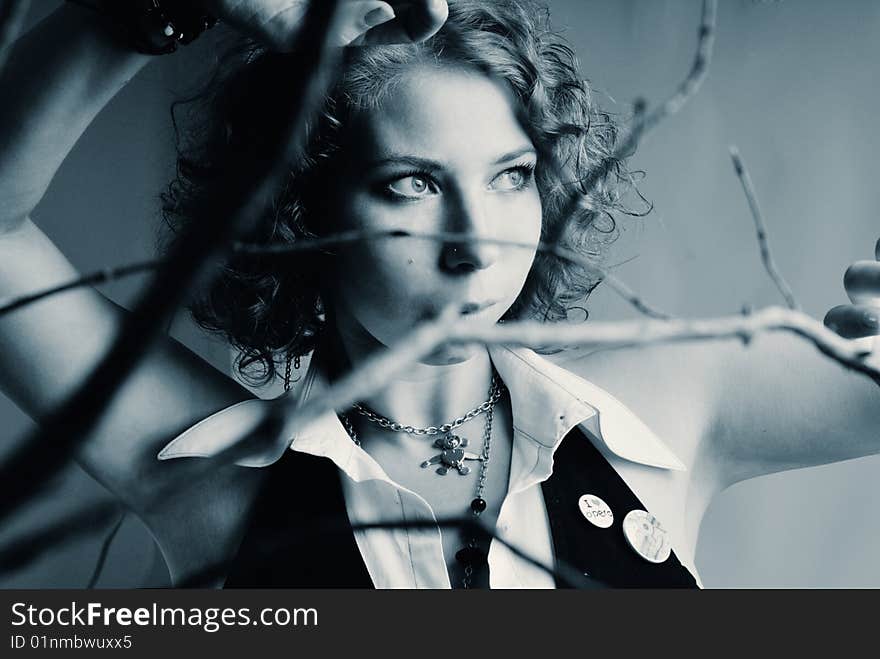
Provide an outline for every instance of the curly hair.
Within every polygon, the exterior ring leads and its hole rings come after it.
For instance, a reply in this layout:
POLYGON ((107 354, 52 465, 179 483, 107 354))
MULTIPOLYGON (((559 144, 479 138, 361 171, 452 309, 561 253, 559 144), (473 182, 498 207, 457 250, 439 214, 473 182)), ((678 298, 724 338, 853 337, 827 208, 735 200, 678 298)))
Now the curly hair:
MULTIPOLYGON (((631 210, 622 203, 629 189, 635 190, 633 173, 614 154, 619 134, 617 119, 597 106, 589 83, 580 76, 576 56, 560 35, 550 28, 549 11, 531 0, 449 0, 449 18, 437 34, 423 43, 346 49, 343 65, 319 114, 308 128, 308 143, 257 229, 247 239, 257 243, 294 243, 328 230, 316 220, 320 203, 315 194, 339 153, 345 150, 346 128, 357 113, 377 108, 414 64, 466 67, 506 83, 512 91, 518 117, 540 155, 535 175, 543 206, 542 237, 600 260, 617 233, 614 213, 645 215, 631 210), (583 183, 590 170, 604 164, 607 172, 590 190, 583 183)), ((311 352, 326 322, 326 309, 320 283, 328 265, 320 253, 282 260, 233 253, 214 282, 188 304, 193 318, 202 329, 223 335, 239 353, 235 364, 240 376, 254 384, 265 384, 277 376, 279 363, 311 352)), ((252 42, 242 42, 222 59, 210 82, 197 96, 175 103, 171 114, 178 129, 177 110, 188 109, 186 131, 177 130, 177 174, 162 196, 163 217, 173 233, 211 199, 222 172, 235 167, 237 153, 243 144, 260 144, 262 127, 273 107, 272 97, 287 71, 296 66, 296 55, 274 53, 252 42)), ((519 297, 503 318, 538 318, 549 321, 561 320, 600 283, 594 272, 539 251, 519 297)))

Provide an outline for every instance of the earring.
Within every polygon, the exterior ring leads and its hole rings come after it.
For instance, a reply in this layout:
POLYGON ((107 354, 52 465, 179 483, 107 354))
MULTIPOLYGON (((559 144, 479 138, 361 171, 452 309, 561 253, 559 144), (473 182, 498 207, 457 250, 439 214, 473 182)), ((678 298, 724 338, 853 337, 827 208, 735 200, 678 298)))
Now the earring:
POLYGON ((291 366, 298 371, 301 366, 300 356, 291 357, 289 354, 286 361, 286 365, 284 377, 284 391, 289 392, 291 388, 291 366))

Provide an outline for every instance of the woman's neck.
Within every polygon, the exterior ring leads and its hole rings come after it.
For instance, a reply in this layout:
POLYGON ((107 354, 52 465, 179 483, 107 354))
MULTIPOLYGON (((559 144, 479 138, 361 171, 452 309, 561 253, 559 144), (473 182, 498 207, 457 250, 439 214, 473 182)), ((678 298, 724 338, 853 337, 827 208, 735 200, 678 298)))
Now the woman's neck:
MULTIPOLYGON (((454 359, 454 363, 417 363, 409 365, 394 377, 385 388, 371 395, 360 402, 376 413, 398 423, 416 427, 437 426, 450 422, 471 410, 487 399, 493 371, 490 356, 485 346, 460 348, 441 356, 435 355, 433 361, 445 362, 454 359)), ((336 357, 335 370, 337 374, 356 366, 372 353, 386 348, 358 325, 337 320, 336 331, 326 346, 336 357)))

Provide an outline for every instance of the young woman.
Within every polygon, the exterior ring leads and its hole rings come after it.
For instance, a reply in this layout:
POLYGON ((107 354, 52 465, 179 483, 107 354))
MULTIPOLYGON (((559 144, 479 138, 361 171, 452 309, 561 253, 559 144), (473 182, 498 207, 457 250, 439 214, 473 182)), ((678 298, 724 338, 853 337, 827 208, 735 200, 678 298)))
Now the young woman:
MULTIPOLYGON (((169 496, 169 488, 198 472, 199 457, 217 454, 253 429, 266 404, 168 338, 145 358, 113 400, 78 455, 82 465, 143 519, 161 547, 175 585, 213 565, 225 566, 211 583, 220 586, 554 587, 553 576, 499 544, 434 522, 471 514, 542 564, 565 564, 602 586, 697 586, 694 552, 700 520, 712 496, 736 481, 777 471, 876 453, 880 415, 878 384, 844 371, 798 339, 773 335, 754 342, 747 360, 727 344, 682 345, 597 353, 587 361, 590 382, 574 376, 527 349, 455 345, 438 351, 341 416, 329 412, 169 496), (423 524, 418 528, 351 530, 350 524, 391 520, 423 524), (788 380, 794 362, 800 375, 796 392, 788 380)), ((332 38, 346 50, 337 82, 311 131, 309 143, 252 241, 291 242, 344 230, 466 233, 531 245, 531 249, 489 241, 373 240, 285 260, 236 256, 193 308, 200 325, 223 333, 242 355, 241 374, 262 365, 264 377, 314 351, 298 396, 303 403, 345 371, 449 307, 459 308, 463 324, 533 317, 556 321, 598 283, 586 272, 535 251, 538 241, 566 227, 565 245, 601 254, 610 214, 619 211, 628 176, 621 162, 595 190, 587 191, 572 224, 562 213, 576 181, 614 150, 617 126, 595 106, 571 53, 528 0, 411 2, 344 1, 332 38)), ((0 189, 4 200, 0 246, 0 296, 17 295, 70 279, 74 269, 28 217, 61 162, 95 114, 150 58, 131 51, 131 36, 93 12, 67 5, 20 41, 3 76, 4 97, 0 189)), ((298 59, 287 53, 305 4, 294 0, 211 1, 206 10, 258 40, 230 60, 200 100, 164 209, 173 227, 186 222, 216 194, 216 172, 236 167, 237 147, 258 140, 274 94, 298 59)), ((125 312, 92 290, 79 290, 50 298, 0 320, 0 384, 37 422, 75 389, 110 344, 125 312), (27 380, 9 365, 29 363, 27 380)), ((844 335, 870 334, 871 306, 856 304, 834 310, 827 319, 844 335)), ((880 295, 879 268, 866 267, 848 281, 862 295, 880 295)))

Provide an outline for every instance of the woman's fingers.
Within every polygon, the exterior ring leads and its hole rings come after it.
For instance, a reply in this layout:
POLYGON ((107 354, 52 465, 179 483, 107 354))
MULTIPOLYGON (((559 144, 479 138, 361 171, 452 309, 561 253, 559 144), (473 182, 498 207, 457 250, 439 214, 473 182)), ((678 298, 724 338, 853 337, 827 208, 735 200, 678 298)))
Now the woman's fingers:
POLYGON ((368 31, 358 40, 353 43, 356 45, 374 45, 396 43, 413 43, 425 40, 434 35, 444 24, 448 16, 448 6, 446 0, 411 0, 398 2, 390 1, 395 14, 395 19, 372 28, 368 31))
POLYGON ((840 305, 833 308, 826 314, 824 321, 825 325, 843 337, 850 339, 872 336, 880 334, 880 306, 865 304, 855 304, 851 305, 840 305))
POLYGON ((867 304, 880 306, 880 261, 862 260, 854 263, 847 269, 844 278, 844 286, 851 301, 855 304, 867 304))
MULTIPOLYGON (((880 239, 875 246, 875 257, 879 260, 859 260, 850 265, 844 276, 844 286, 849 297, 853 304, 836 306, 827 313, 824 320, 825 325, 845 338, 856 339, 880 335, 880 239)), ((880 339, 876 342, 880 347, 880 339)))
POLYGON ((337 46, 347 46, 362 43, 364 36, 370 30, 395 19, 395 11, 389 3, 379 0, 354 0, 340 4, 334 27, 334 36, 333 40, 337 46))
MULTIPOLYGON (((447 0, 341 0, 331 35, 331 42, 339 46, 408 43, 424 40, 436 33, 442 26, 448 15, 447 0)), ((307 0, 202 0, 211 13, 219 17, 226 23, 257 39, 274 50, 285 52, 292 46, 308 5, 307 0)))

